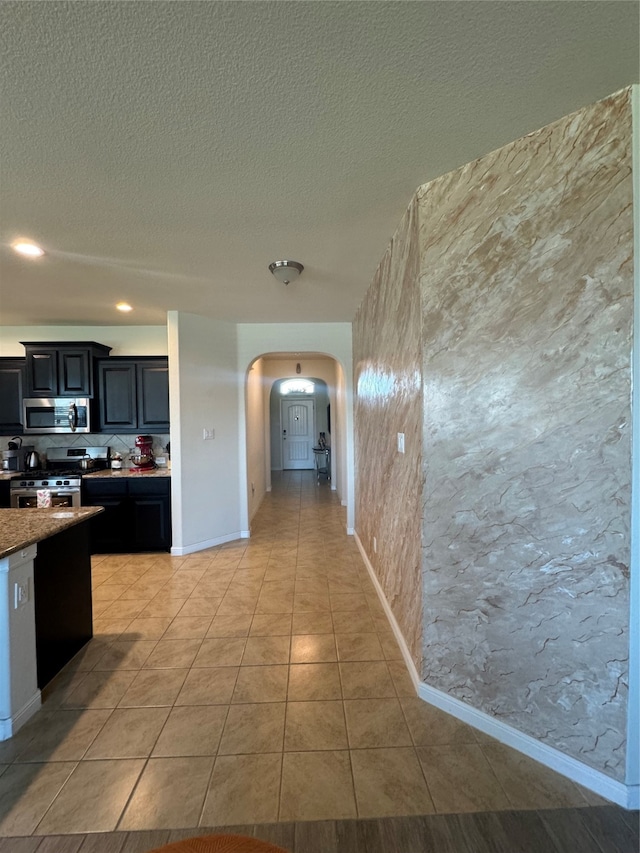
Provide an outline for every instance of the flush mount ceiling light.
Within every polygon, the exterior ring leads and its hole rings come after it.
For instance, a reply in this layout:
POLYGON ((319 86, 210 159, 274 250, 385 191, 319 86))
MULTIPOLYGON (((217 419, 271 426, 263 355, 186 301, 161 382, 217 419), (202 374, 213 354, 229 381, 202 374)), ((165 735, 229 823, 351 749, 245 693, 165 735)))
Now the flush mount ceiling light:
POLYGON ((43 256, 45 254, 43 249, 33 242, 26 240, 18 240, 12 244, 12 248, 18 253, 26 257, 35 258, 43 256))
POLYGON ((132 306, 129 304, 125 302, 119 302, 121 303, 117 303, 115 307, 120 311, 123 312, 128 312, 132 311, 132 306))
POLYGON ((274 276, 280 281, 286 285, 297 278, 305 267, 299 262, 288 260, 280 260, 271 263, 268 268, 274 276))

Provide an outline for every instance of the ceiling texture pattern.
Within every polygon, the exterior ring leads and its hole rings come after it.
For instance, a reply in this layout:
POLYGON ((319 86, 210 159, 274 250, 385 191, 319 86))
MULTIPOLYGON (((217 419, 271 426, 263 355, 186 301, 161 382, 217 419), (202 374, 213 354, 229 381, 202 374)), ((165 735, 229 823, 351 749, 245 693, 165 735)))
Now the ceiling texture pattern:
POLYGON ((71 2, 3 2, 0 7, 0 324, 164 324, 167 310, 181 310, 235 322, 351 321, 413 191, 422 184, 639 79, 638 2, 472 2, 303 2, 189 2, 71 2), (270 275, 267 264, 283 257, 304 263, 304 274, 287 288, 270 275), (28 262, 9 249, 16 237, 31 237, 47 251, 43 259, 28 262), (113 307, 120 299, 130 302, 135 310, 124 318, 113 307))

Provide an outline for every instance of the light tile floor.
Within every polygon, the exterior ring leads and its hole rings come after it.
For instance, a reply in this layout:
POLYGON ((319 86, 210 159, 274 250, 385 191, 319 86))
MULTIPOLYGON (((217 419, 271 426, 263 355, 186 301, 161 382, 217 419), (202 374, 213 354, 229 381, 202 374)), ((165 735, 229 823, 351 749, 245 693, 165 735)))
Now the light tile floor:
POLYGON ((61 834, 369 817, 591 805, 602 800, 418 699, 383 611, 353 539, 346 535, 344 511, 326 483, 318 486, 312 472, 288 472, 275 481, 254 521, 252 538, 178 559, 165 554, 101 556, 94 558, 94 638, 46 692, 43 708, 14 738, 0 745, 0 835, 61 834))

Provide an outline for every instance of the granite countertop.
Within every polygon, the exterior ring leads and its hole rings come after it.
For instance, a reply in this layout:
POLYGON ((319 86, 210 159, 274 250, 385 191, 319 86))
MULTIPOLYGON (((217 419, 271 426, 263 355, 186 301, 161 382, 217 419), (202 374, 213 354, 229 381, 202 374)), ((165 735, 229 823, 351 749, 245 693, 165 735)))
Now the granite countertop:
MULTIPOLYGON (((135 477, 171 477, 171 469, 166 467, 153 469, 148 471, 140 471, 134 472, 130 471, 128 465, 119 470, 109 469, 104 469, 88 472, 78 472, 84 478, 112 478, 135 477)), ((9 480, 22 474, 26 477, 26 472, 0 472, 0 480, 9 480)))
POLYGON ((104 511, 104 507, 84 507, 66 508, 34 509, 0 509, 0 560, 19 550, 63 531, 104 511))
POLYGON ((128 465, 119 470, 115 469, 110 469, 98 470, 90 472, 83 472, 82 479, 109 478, 107 479, 130 478, 155 478, 162 477, 164 478, 171 477, 171 470, 168 468, 157 468, 146 471, 130 471, 128 465))

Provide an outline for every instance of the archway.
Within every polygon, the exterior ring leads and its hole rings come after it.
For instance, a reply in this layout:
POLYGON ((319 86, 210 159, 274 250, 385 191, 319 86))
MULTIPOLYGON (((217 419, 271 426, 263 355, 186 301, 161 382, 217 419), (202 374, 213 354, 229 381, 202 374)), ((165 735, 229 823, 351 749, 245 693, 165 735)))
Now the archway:
MULTIPOLYGON (((249 525, 267 491, 271 490, 271 471, 282 469, 282 425, 280 421, 280 389, 285 380, 313 380, 315 407, 314 438, 318 439, 320 431, 325 434, 325 439, 331 447, 331 489, 338 492, 342 503, 346 506, 348 477, 347 464, 348 433, 347 428, 347 400, 344 371, 338 361, 331 356, 319 353, 265 353, 254 359, 247 371, 245 383, 247 508, 247 520, 249 525)), ((300 466, 313 468, 313 457, 310 464, 300 466)))

